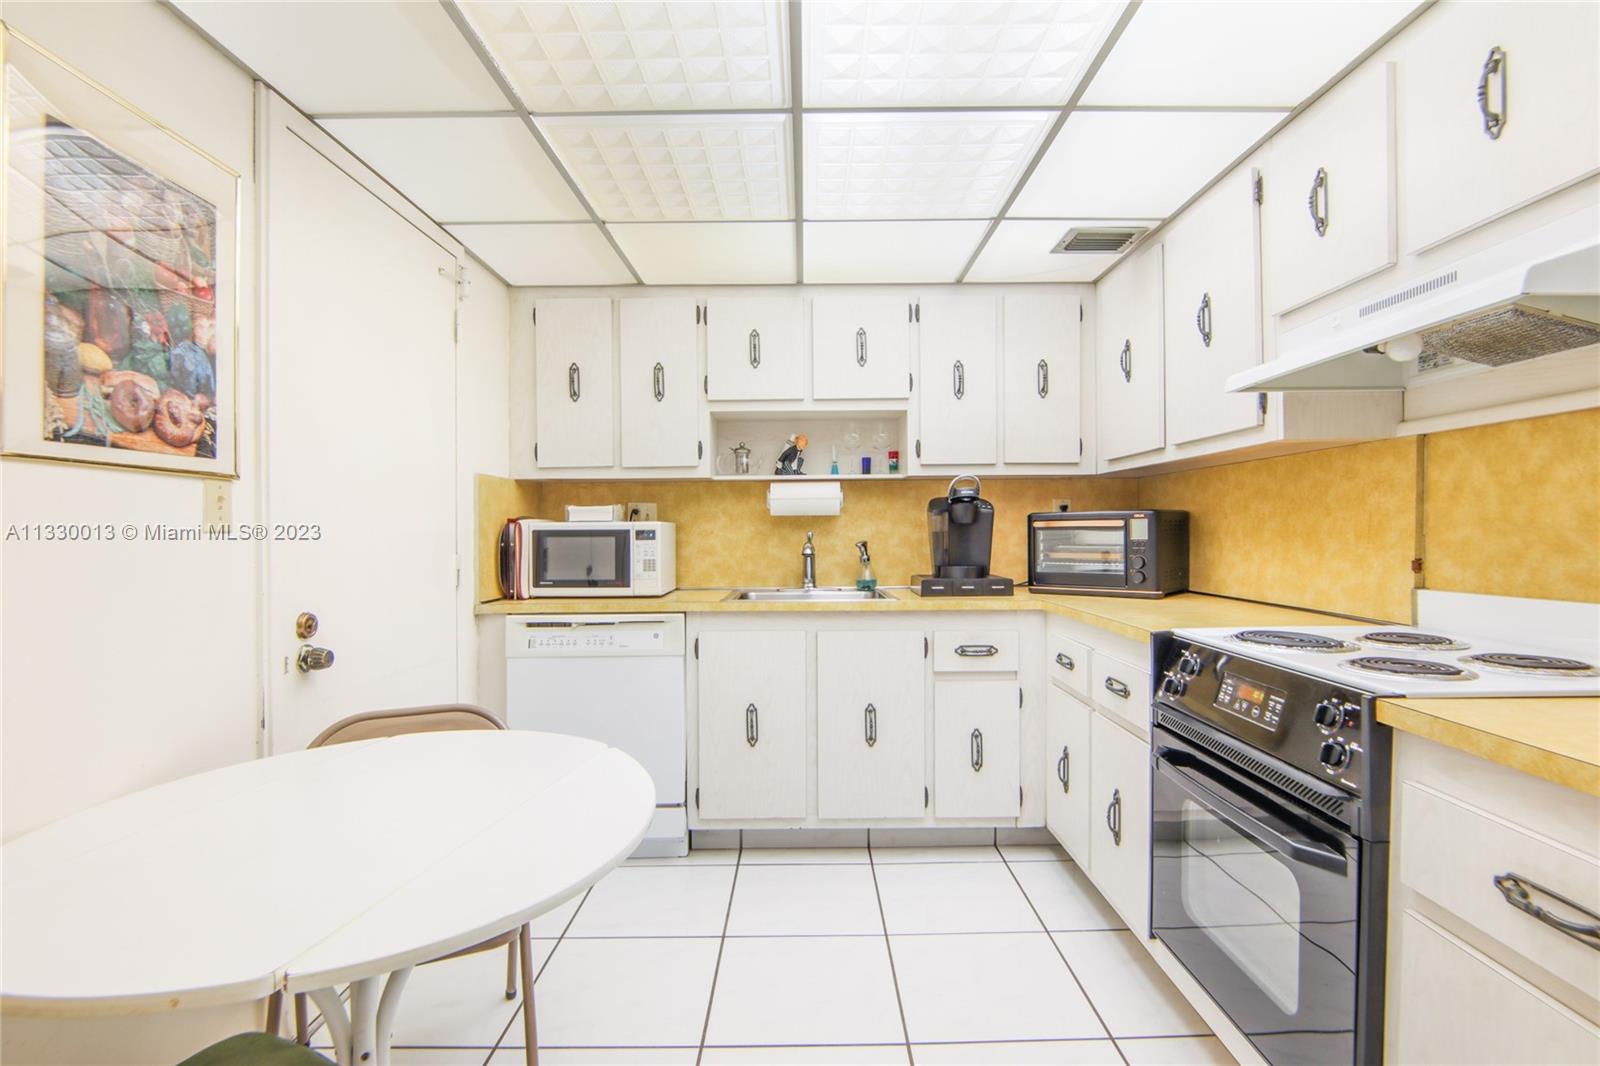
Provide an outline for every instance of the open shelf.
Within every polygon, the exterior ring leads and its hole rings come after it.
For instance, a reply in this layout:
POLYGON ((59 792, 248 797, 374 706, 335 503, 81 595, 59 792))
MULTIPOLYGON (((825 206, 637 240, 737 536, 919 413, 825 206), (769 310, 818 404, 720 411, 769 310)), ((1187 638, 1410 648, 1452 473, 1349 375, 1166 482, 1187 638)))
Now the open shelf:
POLYGON ((906 410, 864 410, 860 411, 820 411, 711 413, 712 473, 714 480, 789 480, 772 472, 790 434, 804 434, 810 440, 803 453, 806 462, 803 477, 814 480, 849 480, 904 479, 908 459, 906 410), (742 441, 751 448, 751 474, 732 474, 732 449, 742 441), (888 473, 888 451, 899 451, 901 470, 893 474, 888 473), (872 474, 860 473, 861 457, 871 457, 872 474), (841 472, 835 475, 828 472, 836 454, 841 472))

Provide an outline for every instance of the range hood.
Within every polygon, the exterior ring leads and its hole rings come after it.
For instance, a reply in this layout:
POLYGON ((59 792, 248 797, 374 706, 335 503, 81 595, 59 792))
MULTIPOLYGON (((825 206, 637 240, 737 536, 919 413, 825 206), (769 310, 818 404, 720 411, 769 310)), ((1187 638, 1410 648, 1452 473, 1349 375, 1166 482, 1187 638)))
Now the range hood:
POLYGON ((1281 334, 1278 358, 1230 376, 1226 385, 1229 392, 1296 391, 1390 391, 1404 388, 1420 357, 1454 359, 1496 367, 1600 342, 1600 207, 1590 207, 1434 271, 1417 280, 1339 310, 1281 334))

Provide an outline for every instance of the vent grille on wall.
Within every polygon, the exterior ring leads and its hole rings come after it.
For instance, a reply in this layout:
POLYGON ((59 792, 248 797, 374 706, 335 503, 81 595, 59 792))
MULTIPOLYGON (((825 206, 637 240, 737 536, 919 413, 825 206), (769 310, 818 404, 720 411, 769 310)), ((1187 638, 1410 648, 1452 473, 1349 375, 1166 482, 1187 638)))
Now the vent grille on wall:
POLYGON ((1139 237, 1149 231, 1147 227, 1107 229, 1070 229, 1051 250, 1052 254, 1071 254, 1078 253, 1101 254, 1118 254, 1125 250, 1139 237))

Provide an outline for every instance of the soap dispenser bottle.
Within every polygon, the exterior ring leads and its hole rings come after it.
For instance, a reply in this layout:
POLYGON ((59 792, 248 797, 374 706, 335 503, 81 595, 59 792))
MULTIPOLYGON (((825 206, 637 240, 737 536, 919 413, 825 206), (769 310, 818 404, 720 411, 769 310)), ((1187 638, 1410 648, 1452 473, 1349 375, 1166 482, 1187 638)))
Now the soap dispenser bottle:
POLYGON ((867 541, 863 540, 856 543, 860 559, 860 566, 856 584, 857 590, 874 590, 877 585, 877 580, 870 561, 867 541))

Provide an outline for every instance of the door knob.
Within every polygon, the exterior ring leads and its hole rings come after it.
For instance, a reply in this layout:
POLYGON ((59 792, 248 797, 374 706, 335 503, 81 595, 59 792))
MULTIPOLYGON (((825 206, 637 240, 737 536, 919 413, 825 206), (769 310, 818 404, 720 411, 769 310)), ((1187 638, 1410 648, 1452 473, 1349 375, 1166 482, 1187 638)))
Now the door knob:
POLYGON ((335 660, 334 652, 330 649, 315 647, 308 644, 301 646, 296 658, 296 665, 298 670, 303 673, 327 669, 332 666, 335 660))

